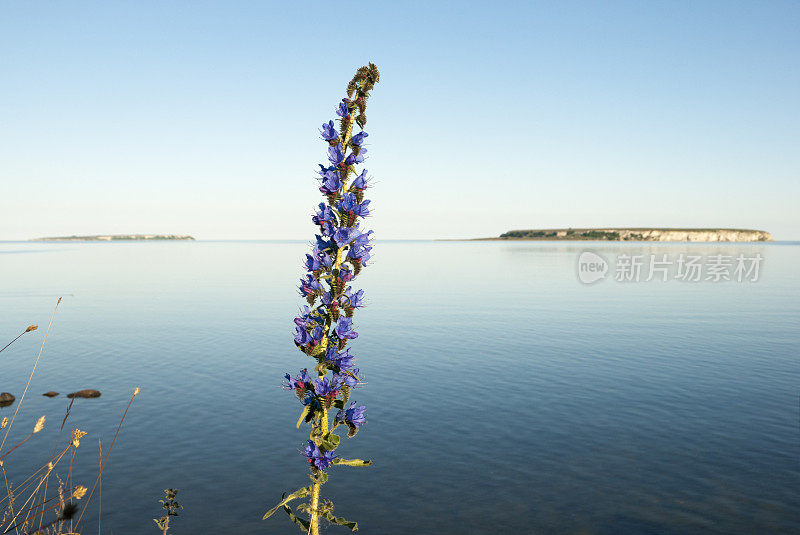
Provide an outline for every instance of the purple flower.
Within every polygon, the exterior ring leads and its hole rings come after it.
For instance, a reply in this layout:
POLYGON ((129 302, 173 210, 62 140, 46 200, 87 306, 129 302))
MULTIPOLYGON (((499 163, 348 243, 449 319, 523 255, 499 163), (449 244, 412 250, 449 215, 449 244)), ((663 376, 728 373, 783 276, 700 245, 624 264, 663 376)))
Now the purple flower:
POLYGON ((320 470, 326 470, 335 456, 333 452, 324 451, 319 448, 312 440, 308 440, 306 444, 303 452, 310 464, 320 470))
POLYGON ((318 344, 322 340, 325 335, 325 331, 324 326, 318 325, 311 331, 311 345, 314 346, 318 344))
POLYGON ((310 335, 305 327, 297 326, 296 329, 296 334, 294 338, 295 344, 298 346, 303 346, 309 344, 312 340, 310 335))
POLYGON ((316 247, 314 247, 310 254, 306 254, 306 260, 304 264, 309 271, 315 271, 324 268, 330 268, 332 265, 332 260, 329 255, 321 251, 316 247))
POLYGON ((356 387, 359 383, 358 375, 359 371, 359 368, 353 368, 347 371, 351 373, 334 373, 334 379, 335 379, 343 384, 352 388, 356 387))
POLYGON ((359 203, 355 194, 353 193, 344 193, 338 204, 338 209, 342 212, 356 216, 365 217, 369 215, 369 211, 368 206, 371 202, 368 200, 359 203))
POLYGON ((344 423, 349 427, 348 437, 354 436, 362 425, 366 422, 365 414, 366 406, 356 406, 356 402, 354 400, 347 409, 340 409, 334 419, 334 423, 344 423))
POLYGON ((336 277, 339 282, 344 283, 349 282, 353 277, 353 272, 346 266, 342 266, 339 271, 336 277))
POLYGON ((300 292, 303 297, 307 297, 310 295, 316 295, 316 293, 321 292, 322 288, 319 282, 311 275, 307 275, 305 279, 301 279, 300 292))
POLYGON ((332 267, 333 259, 326 253, 321 251, 315 247, 312 252, 315 256, 320 262, 323 268, 329 269, 332 267))
POLYGON ((349 111, 348 107, 349 101, 348 99, 342 99, 336 111, 336 113, 338 116, 343 118, 349 115, 349 111))
POLYGON ((353 426, 357 429, 366 422, 365 415, 366 406, 360 406, 356 407, 356 402, 352 401, 346 410, 342 409, 339 410, 335 417, 334 422, 338 422, 345 423, 349 426, 353 426))
POLYGON ((300 389, 306 388, 312 381, 311 377, 308 372, 307 369, 303 369, 297 377, 293 378, 288 373, 284 375, 286 380, 283 384, 283 388, 287 390, 291 390, 300 389))
MULTIPOLYGON (((357 155, 352 154, 348 155, 345 161, 345 165, 352 165, 362 163, 365 159, 364 155, 367 153, 367 149, 362 148, 357 155)), ((330 160, 330 155, 329 157, 330 160)), ((330 154, 330 150, 329 153, 330 154)))
MULTIPOLYGON (((349 348, 348 348, 341 352, 337 351, 334 346, 329 347, 325 357, 326 361, 340 368, 340 370, 345 371, 353 369, 355 357, 349 354, 349 348)), ((342 383, 347 383, 343 379, 342 383)))
POLYGON ((366 176, 368 170, 364 169, 359 176, 355 179, 351 185, 352 189, 363 191, 368 187, 366 176))
POLYGON ((352 144, 357 146, 361 146, 365 138, 368 137, 368 133, 362 131, 357 134, 352 136, 351 141, 352 144))
POLYGON ((316 243, 315 250, 323 252, 328 250, 334 248, 334 243, 330 241, 325 240, 321 235, 315 235, 316 243))
POLYGON ((344 308, 352 310, 358 308, 364 307, 363 301, 364 289, 359 290, 354 294, 351 293, 351 289, 349 287, 344 293, 346 300, 343 305, 344 308))
POLYGON ((296 327, 295 343, 299 346, 303 346, 309 344, 315 345, 324 335, 325 318, 319 315, 316 311, 308 313, 308 307, 305 307, 305 313, 299 317, 294 319, 296 327), (322 334, 320 334, 320 329, 323 329, 322 334), (310 328, 311 333, 308 332, 310 328))
POLYGON ((366 265, 366 262, 370 259, 371 255, 369 254, 372 248, 371 246, 363 246, 358 244, 354 244, 348 252, 348 258, 354 261, 363 265, 366 265))
POLYGON ((310 310, 308 306, 304 306, 301 310, 301 315, 294 319, 294 323, 298 326, 308 326, 313 323, 314 319, 310 310))
POLYGON ((314 256, 310 254, 306 254, 306 260, 304 265, 308 271, 316 271, 322 268, 322 264, 319 259, 314 256))
POLYGON ((334 128, 334 124, 332 120, 322 125, 321 134, 322 138, 327 141, 331 141, 337 139, 339 135, 338 131, 334 128))
POLYGON ((337 324, 335 328, 335 332, 337 336, 340 340, 349 339, 354 339, 358 337, 358 333, 352 329, 352 319, 345 317, 339 319, 337 324))
MULTIPOLYGON (((373 231, 369 230, 368 232, 364 233, 359 232, 358 236, 356 236, 354 241, 354 245, 361 246, 365 246, 369 245, 373 231)), ((358 224, 354 228, 358 229, 358 224)))
POLYGON ((330 171, 335 171, 337 167, 326 167, 321 164, 318 164, 320 168, 318 172, 318 174, 322 177, 324 177, 327 172, 330 171))
POLYGON ((322 378, 317 378, 314 382, 314 389, 317 396, 322 397, 335 397, 341 387, 341 381, 336 379, 335 376, 330 382, 326 376, 322 378))
POLYGON ((318 189, 325 195, 336 193, 342 186, 341 177, 340 173, 337 171, 326 170, 326 171, 322 179, 322 186, 318 189))
MULTIPOLYGON (((332 235, 335 230, 336 218, 334 211, 331 207, 324 203, 320 203, 318 210, 314 216, 312 216, 312 221, 320 226, 323 235, 329 236, 332 235)), ((327 185, 321 188, 321 192, 324 187, 327 191, 327 185)), ((340 182, 338 186, 342 186, 340 182)))
POLYGON ((332 237, 333 239, 340 248, 357 239, 360 233, 356 227, 343 227, 337 229, 334 233, 332 237))
POLYGON ((324 221, 331 221, 335 222, 336 220, 335 214, 332 208, 325 203, 321 203, 318 205, 318 209, 314 216, 312 216, 312 220, 315 224, 319 224, 324 221))
POLYGON ((328 156, 329 160, 332 164, 337 166, 341 164, 345 159, 344 152, 342 148, 341 144, 337 144, 328 148, 328 156))

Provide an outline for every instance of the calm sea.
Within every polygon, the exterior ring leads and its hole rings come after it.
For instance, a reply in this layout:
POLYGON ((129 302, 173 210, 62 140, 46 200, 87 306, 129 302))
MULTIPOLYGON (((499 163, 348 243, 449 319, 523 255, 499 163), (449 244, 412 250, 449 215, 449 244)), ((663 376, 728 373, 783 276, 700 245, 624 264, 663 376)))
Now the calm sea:
MULTIPOLYGON (((352 397, 367 406, 368 423, 354 440, 344 440, 340 455, 375 459, 370 469, 335 468, 323 492, 336 503, 336 514, 359 521, 363 534, 556 533, 800 533, 800 311, 800 244, 630 244, 587 242, 377 242, 375 261, 356 282, 367 291, 368 305, 355 319, 361 336, 352 345, 369 384, 352 397), (621 254, 676 258, 680 255, 763 256, 757 282, 615 281, 615 260, 621 254), (578 281, 578 256, 588 249, 610 261, 609 278, 588 286, 578 281)), ((307 432, 294 428, 300 409, 295 396, 278 388, 284 375, 312 362, 293 347, 293 318, 301 302, 295 289, 306 244, 298 242, 199 242, 143 243, 0 243, 0 341, 3 345, 32 322, 41 327, 0 354, 0 389, 21 396, 57 298, 64 297, 9 445, 25 437, 39 415, 47 415, 47 427, 6 460, 6 477, 15 483, 44 462, 54 446, 71 391, 96 387, 103 397, 75 402, 66 425, 88 430, 74 463, 74 480, 92 485, 97 471, 99 438, 106 452, 134 386, 142 388, 128 414, 102 479, 102 502, 96 491, 88 508, 84 533, 97 532, 98 508, 102 505, 101 533, 154 533, 163 488, 176 487, 184 510, 173 524, 175 533, 298 533, 282 512, 265 522, 259 518, 287 492, 307 484, 307 465, 298 451, 307 432), (52 400, 40 395, 49 389, 63 393, 52 400)), ((0 409, 0 417, 12 414, 17 404, 0 409)))

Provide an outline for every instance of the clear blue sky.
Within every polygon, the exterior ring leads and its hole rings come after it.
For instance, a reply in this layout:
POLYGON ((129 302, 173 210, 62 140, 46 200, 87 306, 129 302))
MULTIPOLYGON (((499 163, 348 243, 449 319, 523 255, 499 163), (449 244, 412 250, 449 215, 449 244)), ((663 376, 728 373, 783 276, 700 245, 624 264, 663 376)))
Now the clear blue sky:
POLYGON ((3 1, 0 5, 0 239, 24 239, 45 235, 145 232, 191 233, 200 238, 311 238, 310 212, 319 200, 313 175, 326 150, 316 131, 332 114, 354 69, 372 59, 383 75, 368 108, 369 169, 374 178, 372 228, 384 239, 492 236, 513 228, 604 226, 748 227, 770 230, 777 239, 800 239, 800 2, 358 2, 165 1, 110 2, 3 1))

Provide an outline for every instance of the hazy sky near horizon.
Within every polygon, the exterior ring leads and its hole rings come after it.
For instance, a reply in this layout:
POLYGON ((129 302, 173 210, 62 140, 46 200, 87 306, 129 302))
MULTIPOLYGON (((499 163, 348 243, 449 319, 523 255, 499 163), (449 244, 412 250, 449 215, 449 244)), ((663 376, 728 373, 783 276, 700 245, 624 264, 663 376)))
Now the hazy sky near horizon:
POLYGON ((109 233, 189 233, 201 239, 311 239, 310 214, 321 199, 314 176, 327 151, 317 131, 329 119, 355 69, 372 59, 382 75, 368 108, 368 169, 374 178, 372 227, 380 239, 487 237, 517 228, 623 226, 758 228, 771 231, 776 239, 800 239, 800 2, 359 2, 39 2, 7 1, 0 4, 0 239, 26 239, 38 236, 109 233))

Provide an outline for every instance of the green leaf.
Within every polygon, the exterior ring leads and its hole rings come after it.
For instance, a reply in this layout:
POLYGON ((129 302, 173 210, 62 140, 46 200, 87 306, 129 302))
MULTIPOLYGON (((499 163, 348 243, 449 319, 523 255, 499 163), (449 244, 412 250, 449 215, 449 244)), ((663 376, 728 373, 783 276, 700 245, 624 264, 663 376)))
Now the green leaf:
POLYGON ((268 511, 262 518, 262 520, 266 519, 276 512, 280 507, 295 499, 302 498, 311 494, 311 487, 304 487, 299 489, 293 493, 283 498, 281 502, 277 505, 268 511))
POLYGON ((337 448, 340 443, 341 438, 336 433, 329 432, 323 436, 322 440, 322 444, 323 448, 327 451, 332 451, 337 448))
POLYGON ((301 425, 308 415, 310 410, 310 405, 306 405, 303 410, 297 423, 297 429, 299 429, 300 425, 301 425))
POLYGON ((339 465, 344 465, 348 466, 359 467, 368 466, 372 464, 372 460, 353 459, 349 459, 337 458, 332 461, 332 464, 339 465))
POLYGON ((315 474, 309 474, 309 478, 310 478, 312 482, 317 483, 323 484, 327 482, 329 475, 323 471, 319 471, 315 474))
POLYGON ((342 409, 344 408, 344 401, 339 399, 338 399, 333 402, 333 405, 335 408, 342 409))
POLYGON ((310 522, 306 520, 300 518, 293 514, 290 508, 286 505, 284 505, 283 508, 293 522, 300 526, 303 531, 307 533, 310 531, 310 522))
POLYGON ((322 515, 330 522, 337 525, 341 525, 350 528, 352 532, 358 531, 358 526, 357 522, 349 521, 341 517, 337 517, 333 515, 331 511, 327 510, 326 511, 322 511, 322 515))

